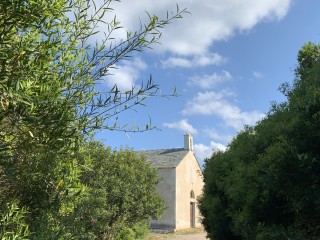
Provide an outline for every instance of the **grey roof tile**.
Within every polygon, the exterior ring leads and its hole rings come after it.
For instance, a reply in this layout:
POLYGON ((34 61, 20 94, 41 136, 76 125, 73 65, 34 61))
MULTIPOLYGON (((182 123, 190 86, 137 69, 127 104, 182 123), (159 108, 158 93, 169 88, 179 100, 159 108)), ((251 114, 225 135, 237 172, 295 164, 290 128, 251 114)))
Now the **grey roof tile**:
POLYGON ((173 149, 167 149, 153 150, 139 151, 136 153, 141 154, 146 156, 146 160, 151 163, 152 167, 159 168, 170 168, 177 167, 181 161, 182 161, 189 151, 184 149, 185 148, 177 148, 173 149))

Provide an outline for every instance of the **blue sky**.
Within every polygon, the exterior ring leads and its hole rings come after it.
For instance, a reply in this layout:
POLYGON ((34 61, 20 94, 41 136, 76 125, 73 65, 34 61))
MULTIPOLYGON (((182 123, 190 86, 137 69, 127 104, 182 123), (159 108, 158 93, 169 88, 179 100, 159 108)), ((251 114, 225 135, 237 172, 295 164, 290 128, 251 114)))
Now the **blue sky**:
MULTIPOLYGON (((181 8, 187 8, 191 15, 185 15, 183 19, 176 21, 163 30, 162 44, 153 46, 155 48, 134 55, 130 61, 119 63, 111 76, 105 80, 106 87, 116 83, 123 89, 129 88, 133 84, 140 84, 141 80, 147 80, 150 74, 164 93, 170 93, 175 86, 180 97, 164 98, 151 98, 146 101, 146 107, 140 107, 118 116, 121 122, 131 124, 136 123, 144 126, 151 116, 152 124, 162 129, 143 133, 100 132, 97 137, 113 148, 128 147, 137 150, 183 147, 183 133, 188 132, 193 135, 195 152, 200 163, 214 151, 225 149, 230 141, 246 124, 251 125, 262 118, 269 111, 271 101, 280 102, 286 100, 277 89, 282 82, 293 82, 297 52, 306 41, 318 43, 320 39, 320 4, 318 0, 190 0, 176 0, 181 8)), ((146 0, 124 1, 114 4, 115 13, 125 27, 133 30, 139 25, 139 17, 143 22, 146 17, 144 10, 161 17, 169 10, 175 10, 175 3, 170 0, 156 1, 146 0)))

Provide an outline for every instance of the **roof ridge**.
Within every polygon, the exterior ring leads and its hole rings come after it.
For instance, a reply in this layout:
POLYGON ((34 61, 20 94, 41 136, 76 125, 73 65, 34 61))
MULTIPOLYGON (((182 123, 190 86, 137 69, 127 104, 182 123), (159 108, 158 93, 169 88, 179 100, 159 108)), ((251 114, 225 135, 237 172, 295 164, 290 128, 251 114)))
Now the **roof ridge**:
POLYGON ((152 151, 156 151, 169 150, 186 150, 187 152, 187 150, 181 147, 182 148, 169 148, 157 149, 143 150, 138 150, 134 152, 152 151))

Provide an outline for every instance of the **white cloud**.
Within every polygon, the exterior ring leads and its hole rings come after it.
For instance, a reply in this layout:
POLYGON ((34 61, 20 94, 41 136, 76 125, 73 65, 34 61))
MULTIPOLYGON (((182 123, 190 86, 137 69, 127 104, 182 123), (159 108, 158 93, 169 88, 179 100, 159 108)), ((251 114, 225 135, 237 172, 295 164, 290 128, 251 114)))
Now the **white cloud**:
POLYGON ((199 86, 200 88, 207 89, 212 88, 221 83, 228 81, 232 79, 232 75, 227 71, 223 71, 221 74, 215 73, 214 73, 210 75, 201 75, 203 76, 198 75, 191 77, 190 76, 190 80, 187 84, 199 86))
POLYGON ((252 73, 254 78, 256 79, 260 79, 264 77, 262 73, 257 71, 253 71, 252 73))
POLYGON ((228 135, 220 134, 216 129, 212 128, 205 128, 207 129, 203 129, 202 132, 214 140, 217 141, 225 143, 229 143, 232 140, 233 136, 234 135, 228 135))
POLYGON ((163 66, 163 67, 167 68, 178 67, 187 68, 198 67, 202 67, 210 65, 219 65, 225 62, 226 62, 226 58, 225 58, 220 55, 216 53, 212 53, 208 54, 207 53, 202 55, 197 55, 193 57, 171 57, 166 60, 162 60, 161 62, 163 66))
POLYGON ((247 112, 243 111, 238 107, 226 99, 234 94, 229 91, 216 92, 212 91, 208 91, 206 92, 199 92, 192 100, 188 101, 186 106, 182 113, 186 115, 196 115, 194 114, 203 115, 214 115, 220 117, 224 122, 227 126, 232 127, 237 130, 242 130, 244 125, 252 125, 263 118, 265 114, 255 111, 247 112))
POLYGON ((196 1, 192 0, 179 0, 175 1, 167 0, 158 1, 142 0, 131 1, 127 0, 123 0, 122 3, 112 5, 116 11, 117 17, 123 22, 124 26, 130 29, 137 29, 137 25, 139 25, 139 21, 146 22, 147 16, 144 11, 146 10, 152 15, 164 16, 167 10, 174 11, 176 2, 181 8, 187 8, 191 15, 184 15, 182 20, 177 21, 163 29, 163 40, 160 49, 182 55, 197 55, 205 53, 212 44, 217 41, 225 40, 231 37, 237 32, 246 31, 251 29, 257 24, 262 21, 276 21, 281 19, 287 14, 292 0, 270 0, 266 1, 248 0, 232 0, 216 1, 200 0, 196 1))
POLYGON ((193 67, 192 63, 193 62, 185 58, 174 57, 170 57, 170 58, 166 60, 162 60, 161 62, 163 66, 163 67, 167 68, 172 67, 180 67, 189 68, 193 67))
POLYGON ((183 119, 177 122, 169 123, 165 123, 163 124, 164 126, 169 128, 178 129, 191 134, 193 135, 198 133, 197 129, 196 129, 190 124, 189 124, 187 119, 183 119))
POLYGON ((212 156, 213 152, 222 151, 224 151, 228 148, 224 145, 213 141, 211 141, 209 145, 199 144, 194 144, 194 150, 195 154, 200 161, 202 161, 206 158, 210 158, 212 156))
POLYGON ((105 79, 105 81, 108 86, 109 87, 113 87, 116 83, 118 88, 122 91, 126 91, 131 90, 132 87, 138 79, 140 75, 140 71, 146 70, 147 66, 140 58, 135 58, 135 59, 123 61, 121 65, 117 65, 113 66, 116 68, 109 68, 108 70, 110 75, 108 75, 105 79))

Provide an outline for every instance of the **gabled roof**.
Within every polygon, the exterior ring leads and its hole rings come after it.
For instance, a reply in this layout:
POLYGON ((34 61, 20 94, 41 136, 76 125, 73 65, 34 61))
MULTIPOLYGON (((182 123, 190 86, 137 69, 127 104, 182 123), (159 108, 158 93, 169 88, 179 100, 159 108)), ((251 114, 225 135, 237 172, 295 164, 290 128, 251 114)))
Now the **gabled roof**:
POLYGON ((141 154, 146 156, 146 160, 151 163, 152 167, 159 168, 173 168, 178 166, 179 164, 189 152, 190 151, 183 149, 185 148, 177 148, 173 149, 165 149, 155 150, 139 151, 138 154, 141 154))

